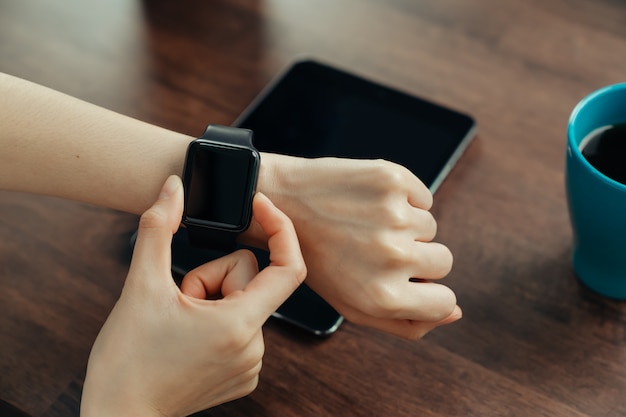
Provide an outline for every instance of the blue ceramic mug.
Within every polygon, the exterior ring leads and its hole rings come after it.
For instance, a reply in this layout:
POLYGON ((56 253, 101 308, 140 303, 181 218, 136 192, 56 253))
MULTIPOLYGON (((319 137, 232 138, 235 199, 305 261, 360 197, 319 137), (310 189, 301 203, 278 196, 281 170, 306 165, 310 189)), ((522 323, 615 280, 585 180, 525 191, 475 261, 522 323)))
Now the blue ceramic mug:
MULTIPOLYGON (((626 185, 610 178, 591 165, 582 154, 581 143, 593 132, 611 125, 626 123, 626 82, 602 88, 592 93, 581 101, 574 109, 569 120, 566 157, 566 188, 568 204, 574 239, 572 256, 574 269, 581 282, 593 290, 607 297, 618 299, 626 299, 626 185)), ((626 153, 623 158, 626 165, 626 153)))

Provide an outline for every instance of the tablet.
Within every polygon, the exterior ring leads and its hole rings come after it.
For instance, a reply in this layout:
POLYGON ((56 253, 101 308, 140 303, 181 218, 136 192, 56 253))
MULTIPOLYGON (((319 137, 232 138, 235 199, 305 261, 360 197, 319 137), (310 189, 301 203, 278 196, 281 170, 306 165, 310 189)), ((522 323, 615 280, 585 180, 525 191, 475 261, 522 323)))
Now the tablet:
POLYGON ((407 167, 431 189, 434 193, 475 135, 476 123, 471 116, 316 61, 308 60, 296 63, 273 81, 251 104, 235 122, 236 126, 249 128, 254 131, 256 148, 261 151, 308 157, 334 156, 351 158, 386 159, 407 167))

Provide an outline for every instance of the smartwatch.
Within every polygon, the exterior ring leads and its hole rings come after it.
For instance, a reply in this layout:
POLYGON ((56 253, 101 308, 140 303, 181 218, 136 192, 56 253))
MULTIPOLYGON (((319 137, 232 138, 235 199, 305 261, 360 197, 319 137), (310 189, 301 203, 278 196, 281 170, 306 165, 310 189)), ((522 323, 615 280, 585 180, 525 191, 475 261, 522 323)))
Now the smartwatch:
POLYGON ((252 215, 252 201, 255 193, 260 163, 260 155, 253 145, 253 131, 246 129, 216 125, 209 125, 201 137, 191 142, 188 147, 183 174, 184 194, 184 210, 182 222, 185 225, 190 243, 194 246, 223 251, 232 251, 235 247, 237 235, 249 227, 252 215))

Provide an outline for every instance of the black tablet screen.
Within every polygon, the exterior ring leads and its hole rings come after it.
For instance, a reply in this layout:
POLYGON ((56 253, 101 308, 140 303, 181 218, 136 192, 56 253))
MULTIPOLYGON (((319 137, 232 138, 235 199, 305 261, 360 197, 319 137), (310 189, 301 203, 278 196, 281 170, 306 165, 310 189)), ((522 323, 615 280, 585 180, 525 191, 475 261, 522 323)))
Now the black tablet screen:
POLYGON ((398 163, 408 168, 428 186, 432 186, 444 172, 459 148, 471 139, 475 122, 469 116, 313 61, 303 61, 293 66, 241 116, 235 125, 252 129, 255 135, 255 146, 261 151, 308 157, 333 156, 355 158, 381 158, 398 163))

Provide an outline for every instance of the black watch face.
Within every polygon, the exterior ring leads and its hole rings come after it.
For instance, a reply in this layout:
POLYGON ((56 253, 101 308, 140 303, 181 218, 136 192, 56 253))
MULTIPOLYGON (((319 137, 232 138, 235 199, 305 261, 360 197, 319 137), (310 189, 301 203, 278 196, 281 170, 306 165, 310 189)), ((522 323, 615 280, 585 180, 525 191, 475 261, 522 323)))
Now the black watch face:
POLYGON ((237 232, 245 230, 249 225, 252 209, 252 200, 256 187, 256 181, 260 157, 257 152, 251 149, 210 142, 195 141, 190 144, 188 152, 183 181, 185 185, 185 212, 183 221, 187 224, 216 228, 237 232))

